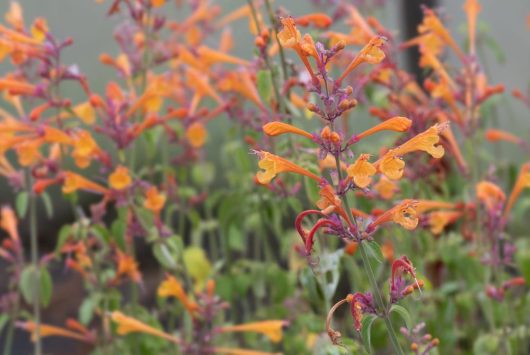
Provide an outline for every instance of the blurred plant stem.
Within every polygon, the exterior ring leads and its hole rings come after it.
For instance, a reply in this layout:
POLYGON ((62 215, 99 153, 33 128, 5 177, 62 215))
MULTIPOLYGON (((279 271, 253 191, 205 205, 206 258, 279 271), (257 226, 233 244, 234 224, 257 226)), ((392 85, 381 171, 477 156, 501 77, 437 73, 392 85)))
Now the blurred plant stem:
POLYGON ((13 307, 10 317, 10 320, 6 334, 3 355, 12 355, 12 350, 14 334, 16 324, 16 320, 18 319, 19 310, 20 306, 20 295, 18 291, 19 290, 15 290, 16 296, 13 307))
POLYGON ((35 324, 34 339, 34 355, 42 355, 42 342, 40 334, 41 313, 40 304, 40 274, 37 233, 37 216, 36 205, 37 201, 35 193, 32 190, 32 179, 30 170, 27 168, 25 172, 26 176, 26 186, 28 194, 29 202, 30 245, 31 263, 33 270, 33 293, 32 297, 34 322, 35 324))

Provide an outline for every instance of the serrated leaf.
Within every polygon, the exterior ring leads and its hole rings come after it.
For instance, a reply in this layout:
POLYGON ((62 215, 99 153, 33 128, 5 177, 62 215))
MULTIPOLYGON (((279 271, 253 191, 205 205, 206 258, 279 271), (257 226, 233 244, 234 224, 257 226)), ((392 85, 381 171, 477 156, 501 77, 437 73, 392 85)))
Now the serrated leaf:
POLYGON ((379 245, 376 241, 370 241, 364 244, 366 245, 366 246, 370 255, 377 260, 378 263, 383 263, 384 259, 381 249, 379 245))
POLYGON ((370 314, 364 316, 361 322, 361 337, 366 348, 369 353, 372 353, 371 340, 371 328, 373 323, 377 318, 377 316, 370 314))
POLYGON ((390 313, 395 312, 403 319, 406 325, 407 329, 412 329, 412 320, 410 315, 407 309, 397 304, 394 304, 390 309, 390 313))
POLYGON ((20 218, 24 218, 27 212, 29 200, 29 196, 28 192, 24 191, 19 193, 16 197, 15 205, 17 213, 20 218))

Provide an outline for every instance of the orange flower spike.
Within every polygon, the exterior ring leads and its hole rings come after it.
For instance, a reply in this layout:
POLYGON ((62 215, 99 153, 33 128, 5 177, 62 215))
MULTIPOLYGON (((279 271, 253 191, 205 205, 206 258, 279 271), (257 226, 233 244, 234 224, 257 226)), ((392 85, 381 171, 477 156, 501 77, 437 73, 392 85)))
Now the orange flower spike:
POLYGON ((376 228, 382 224, 389 222, 393 222, 399 224, 409 231, 415 229, 418 223, 418 214, 416 210, 417 201, 409 199, 405 199, 401 203, 386 211, 376 218, 366 229, 366 233, 370 234, 374 232, 376 228))
MULTIPOLYGON (((447 127, 441 134, 445 139, 457 162, 460 168, 464 173, 468 173, 468 166, 466 161, 462 153, 455 137, 451 128, 452 127, 447 127)), ((444 125, 448 120, 444 113, 440 113, 437 117, 439 122, 444 125)))
POLYGON ((386 38, 382 36, 375 36, 368 42, 354 58, 340 77, 339 77, 335 83, 337 87, 341 85, 343 79, 354 69, 358 66, 363 63, 377 64, 383 61, 385 57, 385 53, 382 49, 386 41, 386 38))
POLYGON ((215 100, 221 105, 223 101, 214 89, 209 83, 207 77, 195 69, 188 67, 186 73, 187 79, 187 83, 191 86, 196 90, 198 94, 203 95, 207 95, 211 97, 215 100))
POLYGON ((418 32, 421 34, 432 32, 434 33, 441 39, 450 46, 461 59, 465 58, 464 54, 450 34, 449 32, 440 20, 432 9, 425 8, 424 11, 425 15, 422 23, 418 27, 418 32))
POLYGON ((283 26, 282 30, 276 34, 281 46, 285 48, 291 48, 296 51, 311 76, 314 84, 319 83, 319 81, 314 72, 308 60, 305 52, 302 47, 302 37, 299 31, 296 27, 295 21, 291 16, 286 18, 281 18, 281 22, 283 26))
POLYGON ((20 95, 32 95, 35 91, 35 86, 31 84, 25 82, 12 79, 0 79, 0 91, 4 90, 8 90, 9 93, 20 95))
POLYGON ((289 124, 277 121, 268 123, 263 126, 263 131, 266 135, 274 137, 288 133, 290 133, 306 137, 306 138, 313 139, 313 135, 305 130, 301 129, 289 124))
POLYGON ((317 28, 324 29, 328 28, 332 24, 333 20, 327 15, 323 13, 313 13, 301 16, 294 19, 295 23, 298 25, 305 27, 312 25, 317 28))
POLYGON ((481 9, 481 7, 477 0, 466 0, 465 5, 464 3, 463 8, 466 13, 468 21, 468 31, 469 43, 470 47, 469 50, 470 54, 475 54, 476 40, 476 22, 477 16, 481 9))
POLYGON ((508 201, 503 215, 505 219, 508 215, 516 200, 522 192, 524 188, 530 188, 530 163, 524 163, 520 171, 517 179, 508 200, 508 201))
POLYGON ((355 162, 354 164, 350 165, 347 169, 348 176, 352 179, 357 186, 361 188, 365 188, 371 183, 372 177, 378 170, 368 161, 371 155, 367 154, 361 154, 355 162))
POLYGON ((524 141, 522 139, 516 136, 511 133, 501 130, 497 129, 488 129, 485 133, 485 138, 489 141, 491 142, 504 141, 510 142, 516 144, 520 144, 524 141))
POLYGON ((305 169, 285 159, 265 151, 258 151, 256 152, 260 159, 258 166, 265 171, 259 171, 256 176, 260 184, 265 184, 270 183, 277 174, 285 172, 291 172, 306 176, 320 183, 321 178, 305 169))
POLYGON ((436 211, 428 214, 428 223, 430 227, 430 231, 435 235, 441 234, 447 225, 455 222, 459 218, 464 214, 460 211, 436 211))
POLYGON ((158 296, 162 298, 173 297, 179 300, 187 311, 192 315, 193 315, 198 311, 199 307, 196 303, 189 298, 181 284, 177 280, 175 277, 168 275, 164 281, 160 285, 157 291, 158 296))
POLYGON ((202 147, 205 143, 207 138, 208 133, 203 124, 199 122, 193 122, 186 130, 186 137, 188 141, 192 147, 197 149, 202 147))
POLYGON ((389 178, 395 180, 401 178, 403 174, 405 163, 401 158, 405 154, 416 151, 423 151, 429 153, 433 158, 440 159, 445 153, 443 146, 437 144, 440 139, 440 134, 447 126, 447 124, 436 124, 423 132, 417 135, 401 145, 393 149, 391 149, 380 158, 374 165, 377 166, 378 170, 384 174, 389 178))
POLYGON ((144 202, 144 207, 156 213, 159 213, 162 209, 163 208, 166 201, 166 195, 162 193, 159 192, 156 186, 152 186, 147 190, 146 194, 146 198, 144 202))
POLYGON ((359 140, 376 133, 382 131, 386 130, 398 132, 404 132, 408 130, 412 125, 412 121, 405 117, 397 116, 386 120, 379 124, 361 133, 356 136, 356 140, 359 140))
POLYGON ((111 312, 111 318, 113 322, 117 323, 118 327, 116 331, 120 335, 126 335, 132 333, 143 333, 152 335, 158 337, 162 338, 168 341, 176 344, 180 344, 180 340, 173 336, 160 330, 146 324, 134 318, 129 317, 118 311, 111 312))
POLYGON ((116 190, 123 190, 129 187, 132 183, 132 179, 127 168, 121 165, 116 167, 113 173, 108 176, 108 182, 111 187, 116 190))
POLYGON ((224 333, 229 332, 252 332, 259 333, 263 334, 269 338, 272 342, 277 343, 281 341, 283 337, 283 327, 287 325, 287 322, 283 320, 268 320, 266 321, 261 321, 237 325, 229 326, 225 326, 218 328, 219 331, 224 333))
MULTIPOLYGON (((38 333, 40 337, 49 337, 53 336, 60 337, 64 337, 78 340, 83 342, 92 343, 92 339, 85 334, 81 334, 67 329, 50 325, 42 324, 39 327, 39 331, 38 333)), ((31 339, 34 343, 37 338, 37 326, 33 321, 28 321, 17 324, 19 327, 31 333, 31 339)))
POLYGON ((14 241, 20 240, 17 228, 17 218, 12 208, 7 206, 3 206, 0 211, 0 228, 7 232, 10 238, 14 241))
POLYGON ((20 165, 26 167, 30 166, 43 159, 39 149, 43 142, 43 139, 37 139, 35 140, 27 140, 22 142, 16 146, 16 151, 18 159, 20 165))
POLYGON ((479 200, 485 205, 487 209, 491 211, 498 208, 502 207, 506 199, 506 195, 501 188, 491 182, 487 181, 480 181, 476 186, 476 195, 479 200))
POLYGON ((72 172, 67 171, 63 173, 63 183, 62 192, 66 194, 71 193, 78 190, 86 190, 103 194, 107 194, 108 190, 102 186, 87 179, 82 176, 72 172))

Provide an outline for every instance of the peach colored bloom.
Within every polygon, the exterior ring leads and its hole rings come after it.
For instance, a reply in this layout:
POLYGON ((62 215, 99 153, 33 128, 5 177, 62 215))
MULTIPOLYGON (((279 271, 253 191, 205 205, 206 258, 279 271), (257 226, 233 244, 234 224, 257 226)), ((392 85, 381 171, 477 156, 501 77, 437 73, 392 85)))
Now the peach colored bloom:
POLYGON ((269 136, 276 136, 284 134, 289 133, 300 135, 311 139, 313 138, 312 134, 304 130, 283 122, 275 121, 276 122, 271 122, 264 125, 263 128, 264 133, 269 136))
POLYGON ((337 80, 336 85, 340 86, 340 84, 345 77, 354 69, 359 65, 363 63, 377 64, 384 60, 385 54, 382 49, 382 48, 386 41, 385 37, 379 36, 375 36, 368 42, 354 58, 352 61, 337 80))
POLYGON ((496 185, 494 183, 487 181, 480 181, 476 186, 476 196, 486 207, 489 211, 502 207, 506 199, 505 193, 496 185))
POLYGON ((409 231, 415 229, 418 223, 418 214, 416 210, 417 201, 409 199, 406 199, 397 205, 388 210, 383 213, 378 217, 368 226, 366 231, 370 233, 375 230, 376 227, 382 224, 389 222, 393 222, 399 224, 409 231))
POLYGON ((193 122, 186 130, 186 137, 188 141, 192 147, 197 149, 202 147, 205 143, 207 138, 208 133, 203 124, 199 122, 193 122))
POLYGON ((199 308, 196 302, 195 302, 189 298, 181 284, 177 280, 175 277, 168 275, 164 281, 160 285, 157 292, 158 296, 164 298, 170 297, 174 297, 179 300, 187 311, 192 315, 196 313, 199 308))
POLYGON ((508 200, 503 216, 507 217, 516 200, 525 188, 530 188, 530 163, 525 163, 521 168, 517 179, 508 200))
POLYGON ((111 312, 111 317, 112 321, 118 324, 117 333, 120 335, 124 335, 132 333, 144 333, 159 337, 176 344, 180 344, 180 340, 173 336, 160 330, 146 324, 134 318, 129 317, 118 311, 111 312))
POLYGON ((146 198, 144 202, 144 207, 154 212, 159 212, 163 208, 166 201, 166 195, 164 194, 159 192, 156 186, 152 186, 147 190, 146 194, 146 198))
POLYGON ((354 164, 350 165, 347 169, 348 176, 351 178, 358 187, 363 188, 367 187, 371 183, 372 177, 378 170, 368 161, 371 155, 367 154, 361 154, 357 159, 354 164))
POLYGON ((129 173, 129 170, 124 166, 120 165, 116 167, 113 173, 110 174, 108 178, 108 182, 111 187, 116 190, 123 190, 129 187, 132 183, 132 179, 129 173))
POLYGON ((511 133, 498 129, 488 129, 485 133, 485 138, 490 141, 492 142, 501 141, 505 141, 510 142, 516 144, 520 144, 522 141, 522 139, 518 137, 511 133))
POLYGON ((359 140, 376 133, 384 130, 388 130, 398 132, 404 132, 408 130, 411 126, 412 122, 411 120, 405 117, 396 116, 386 120, 379 124, 361 133, 356 136, 357 140, 359 140))
POLYGON ((321 178, 305 169, 285 159, 265 151, 256 151, 260 159, 258 166, 265 171, 258 172, 256 176, 259 183, 264 184, 268 183, 278 174, 284 172, 291 172, 306 176, 318 182, 322 179, 321 178))
POLYGON ((103 194, 107 194, 107 189, 100 185, 89 180, 78 174, 71 172, 67 171, 62 174, 64 179, 62 191, 66 194, 79 190, 86 190, 95 192, 103 194))
POLYGON ((255 332, 263 334, 268 337, 271 341, 276 343, 281 341, 283 336, 283 327, 287 324, 286 321, 280 320, 268 320, 266 321, 261 321, 243 324, 230 326, 225 326, 218 328, 219 331, 224 332, 255 332))

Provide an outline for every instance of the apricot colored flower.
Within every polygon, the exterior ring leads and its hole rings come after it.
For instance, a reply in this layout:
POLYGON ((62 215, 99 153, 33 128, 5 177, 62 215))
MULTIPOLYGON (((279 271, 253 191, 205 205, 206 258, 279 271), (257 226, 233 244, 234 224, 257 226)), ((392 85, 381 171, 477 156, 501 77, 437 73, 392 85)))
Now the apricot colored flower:
POLYGON ((105 194, 107 193, 107 189, 100 185, 89 180, 78 174, 71 172, 67 171, 63 173, 64 180, 62 189, 63 193, 67 194, 79 190, 86 190, 100 193, 105 194))
POLYGON ((378 217, 367 227, 366 232, 369 233, 373 232, 377 226, 389 222, 393 222, 399 224, 409 231, 415 229, 418 223, 418 214, 416 210, 417 201, 409 199, 405 199, 399 204, 384 212, 378 217))
MULTIPOLYGON (((40 324, 38 328, 39 331, 38 334, 41 338, 54 336, 59 337, 64 337, 74 339, 85 342, 89 343, 93 342, 88 331, 81 333, 70 330, 65 328, 44 324, 40 324)), ((31 333, 31 341, 35 342, 37 338, 37 325, 31 321, 23 322, 18 324, 19 327, 31 333)))
POLYGON ((264 111, 267 111, 262 101, 253 78, 250 72, 246 70, 239 70, 241 71, 227 73, 219 82, 218 85, 219 89, 223 91, 230 91, 235 92, 243 96, 253 102, 257 106, 264 111))
POLYGON ((340 77, 336 80, 336 85, 339 86, 343 79, 354 69, 359 65, 363 63, 377 64, 384 60, 385 54, 382 48, 386 41, 386 38, 382 36, 374 36, 370 40, 361 50, 354 58, 340 77))
POLYGON ((421 34, 433 33, 434 34, 451 47, 460 58, 464 58, 464 55, 451 35, 432 9, 424 8, 424 18, 422 23, 418 27, 418 32, 421 34))
POLYGON ((510 211, 514 204, 516 200, 524 189, 525 188, 530 188, 530 163, 524 163, 520 171, 517 179, 508 200, 503 216, 506 217, 510 211))
POLYGON ((318 28, 324 29, 328 27, 332 24, 333 20, 327 15, 323 13, 313 13, 305 15, 295 18, 295 22, 297 25, 304 26, 312 25, 318 28))
POLYGON ((463 6, 464 10, 466 13, 468 21, 468 33, 470 49, 470 53, 473 54, 475 53, 476 39, 476 20, 477 16, 481 9, 481 7, 477 0, 467 0, 463 6))
POLYGON ((119 164, 116 168, 113 173, 109 175, 108 182, 111 187, 116 190, 123 190, 129 187, 132 183, 132 179, 127 168, 119 164))
POLYGON ((35 140, 28 140, 22 142, 16 146, 16 151, 18 158, 19 164, 24 167, 30 166, 36 163, 42 159, 42 156, 39 149, 43 141, 39 139, 35 140))
POLYGON ((13 241, 19 241, 19 236, 17 228, 17 218, 14 211, 11 207, 7 206, 2 206, 0 212, 0 228, 7 232, 9 236, 13 241))
POLYGON ((405 154, 416 151, 423 151, 429 153, 432 157, 437 159, 442 157, 444 154, 444 147, 436 144, 440 141, 440 134, 447 126, 447 124, 436 124, 423 132, 417 135, 401 145, 393 149, 391 149, 380 158, 375 164, 380 172, 381 172, 391 179, 398 179, 402 177, 405 165, 405 162, 400 158, 405 154))
POLYGON ((168 275, 164 281, 160 285, 157 292, 158 296, 162 298, 174 297, 180 301, 184 307, 189 313, 193 315, 199 308, 195 302, 189 298, 181 284, 175 277, 168 275))
POLYGON ((180 340, 171 335, 153 327, 146 324, 134 318, 125 315, 121 312, 117 311, 111 312, 111 317, 112 321, 118 324, 117 333, 120 335, 126 335, 132 333, 143 333, 148 334, 162 338, 176 344, 180 344, 180 340))
POLYGON ((388 200, 390 200, 399 189, 398 185, 393 181, 387 178, 386 176, 382 175, 378 182, 377 182, 373 187, 383 199, 388 200))
POLYGON ((204 145, 207 138, 208 133, 203 124, 199 122, 193 122, 186 130, 186 137, 191 146, 196 149, 200 148, 204 145))
POLYGON ((96 118, 96 114, 94 109, 88 100, 87 102, 82 103, 77 105, 73 108, 74 113, 86 124, 91 125, 95 122, 96 118))
POLYGON ((488 129, 485 133, 485 138, 490 141, 492 142, 501 141, 505 141, 510 142, 516 144, 520 144, 522 141, 522 139, 518 137, 511 133, 498 129, 488 129))
POLYGON ((331 185, 327 184, 321 188, 319 193, 320 199, 316 203, 317 207, 321 209, 323 214, 329 214, 334 212, 340 215, 344 220, 349 222, 349 218, 346 212, 342 206, 342 202, 340 198, 335 194, 331 185))
POLYGON ((268 320, 266 321, 262 321, 243 324, 230 326, 225 326, 218 328, 219 331, 224 332, 254 332, 263 334, 268 337, 271 341, 276 343, 281 341, 283 336, 283 328, 286 324, 286 322, 282 320, 268 320))
POLYGON ((460 211, 437 211, 431 212, 428 216, 428 223, 430 227, 430 231, 435 235, 441 234, 447 225, 454 222, 464 214, 460 211))
POLYGON ((144 203, 144 207, 154 212, 158 212, 163 208, 166 201, 166 195, 164 194, 159 192, 156 186, 152 186, 147 190, 146 194, 146 198, 144 203))
POLYGON ((290 172, 295 173, 306 176, 318 182, 322 179, 321 178, 305 169, 285 159, 265 151, 257 151, 257 155, 259 156, 260 160, 258 164, 259 167, 264 170, 257 173, 256 176, 259 183, 264 184, 270 183, 274 177, 278 174, 284 172, 290 172))
POLYGON ((498 186, 491 182, 487 181, 480 181, 476 186, 476 194, 478 199, 485 205, 487 209, 491 211, 502 207, 506 199, 505 193, 498 186))
POLYGON ((290 133, 300 135, 309 138, 313 138, 312 134, 304 130, 289 124, 277 121, 271 122, 264 125, 263 128, 264 133, 269 136, 278 136, 283 134, 290 133))
POLYGON ((117 262, 118 262, 116 275, 116 279, 123 276, 127 276, 133 281, 137 283, 141 282, 142 277, 140 272, 138 268, 138 264, 132 255, 126 254, 117 249, 117 262))
POLYGON ((88 131, 83 131, 76 132, 75 139, 73 142, 74 146, 74 149, 72 153, 72 157, 73 157, 77 166, 81 168, 85 168, 89 166, 92 158, 99 152, 99 148, 96 142, 88 131))
POLYGON ((371 183, 372 177, 378 170, 368 161, 371 155, 367 154, 361 154, 357 159, 354 164, 350 165, 347 169, 348 176, 353 179, 354 182, 358 187, 363 188, 367 187, 371 183))
POLYGON ((215 63, 221 62, 238 65, 242 65, 246 66, 249 65, 249 62, 245 60, 229 55, 220 51, 215 50, 203 45, 197 48, 196 50, 199 55, 202 62, 207 64, 208 66, 215 63))
POLYGON ((420 214, 436 209, 450 209, 455 208, 455 204, 453 203, 443 201, 431 200, 417 200, 416 210, 418 214, 420 214))
POLYGON ((400 132, 405 132, 411 127, 412 121, 405 117, 397 116, 386 120, 379 124, 357 135, 355 139, 359 140, 376 133, 385 130, 400 132))

